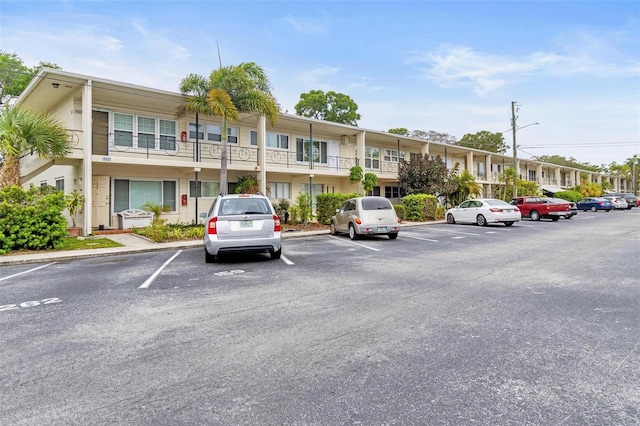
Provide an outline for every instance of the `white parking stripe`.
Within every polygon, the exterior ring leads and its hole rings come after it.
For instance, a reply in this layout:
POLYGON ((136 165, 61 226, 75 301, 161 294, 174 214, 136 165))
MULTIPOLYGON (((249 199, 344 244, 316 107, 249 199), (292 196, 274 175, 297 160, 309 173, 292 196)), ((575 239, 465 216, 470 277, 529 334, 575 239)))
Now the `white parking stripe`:
POLYGON ((281 256, 281 260, 283 260, 286 264, 290 265, 294 265, 294 262, 290 261, 289 259, 282 255, 281 256))
POLYGON ((341 241, 348 242, 352 244, 356 245, 360 247, 375 251, 381 251, 378 249, 370 247, 360 244, 353 242, 355 241, 345 239, 340 237, 335 237, 337 236, 330 235, 330 237, 341 241))
POLYGON ((405 234, 407 233, 402 233, 402 238, 407 238, 419 240, 426 241, 435 242, 439 242, 439 240, 424 238, 423 238, 405 234))
POLYGON ((2 278, 0 278, 0 281, 8 280, 8 279, 24 274, 38 270, 54 264, 57 262, 53 262, 48 264, 47 264, 34 268, 18 273, 2 278))
POLYGON ((476 233, 471 233, 459 231, 448 230, 436 229, 435 228, 431 230, 437 232, 451 233, 467 235, 471 235, 476 236, 481 235, 476 233))
POLYGON ((149 287, 150 285, 155 279, 166 266, 181 253, 182 253, 182 250, 180 250, 176 253, 169 259, 141 285, 137 288, 140 289, 145 289, 149 287))

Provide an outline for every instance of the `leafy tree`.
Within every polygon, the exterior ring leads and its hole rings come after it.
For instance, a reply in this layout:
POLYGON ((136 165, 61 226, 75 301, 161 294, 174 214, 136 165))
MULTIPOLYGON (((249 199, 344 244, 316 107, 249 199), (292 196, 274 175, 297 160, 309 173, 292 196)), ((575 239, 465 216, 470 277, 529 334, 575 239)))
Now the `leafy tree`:
POLYGON ((276 125, 279 114, 279 106, 271 91, 270 83, 263 69, 251 61, 235 66, 221 67, 211 73, 208 79, 191 73, 182 80, 179 90, 184 94, 189 96, 185 102, 178 110, 178 116, 183 116, 188 112, 218 116, 222 118, 221 134, 222 150, 221 155, 220 188, 223 195, 227 193, 228 187, 228 121, 238 121, 241 113, 255 113, 264 114, 270 121, 272 125, 276 125))
POLYGON ((377 175, 373 173, 365 173, 363 181, 363 186, 365 193, 367 193, 373 190, 373 189, 377 184, 377 175))
POLYGON ((457 190, 457 182, 454 177, 457 173, 458 165, 452 171, 448 170, 446 165, 440 156, 432 157, 426 155, 422 156, 416 156, 409 161, 402 160, 400 164, 399 179, 400 183, 406 194, 428 194, 437 196, 444 195, 448 197, 457 190))
POLYGON ((65 158, 70 152, 67 132, 61 123, 46 115, 34 113, 28 110, 20 108, 6 108, 0 117, 0 153, 4 158, 4 163, 0 171, 0 188, 12 185, 20 186, 21 175, 19 163, 20 155, 31 150, 42 158, 65 158))
POLYGON ((322 90, 311 90, 311 92, 300 94, 300 100, 295 106, 296 114, 301 116, 310 117, 322 120, 350 125, 357 126, 357 120, 360 120, 361 116, 357 111, 358 107, 356 103, 347 95, 330 91, 325 94, 322 90))
POLYGON ((406 128, 393 128, 386 131, 389 133, 401 135, 405 136, 409 136, 410 134, 409 130, 406 128))
POLYGON ((501 184, 503 192, 497 196, 506 201, 512 200, 514 194, 513 191, 514 183, 518 184, 516 183, 519 181, 517 171, 512 167, 507 167, 498 176, 498 180, 501 184))
POLYGON ((0 107, 5 104, 9 103, 20 95, 33 78, 43 67, 61 69, 57 65, 45 62, 40 62, 38 66, 32 67, 25 66, 22 60, 17 54, 5 52, 0 50, 0 107))
POLYGON ((501 133, 493 133, 486 131, 481 131, 474 134, 465 134, 456 144, 462 146, 469 148, 477 149, 502 154, 506 152, 508 148, 501 133))
POLYGON ((455 176, 452 180, 457 183, 457 189, 451 195, 451 202, 456 205, 467 199, 467 198, 480 195, 480 187, 475 178, 468 170, 464 170, 459 176, 455 176))

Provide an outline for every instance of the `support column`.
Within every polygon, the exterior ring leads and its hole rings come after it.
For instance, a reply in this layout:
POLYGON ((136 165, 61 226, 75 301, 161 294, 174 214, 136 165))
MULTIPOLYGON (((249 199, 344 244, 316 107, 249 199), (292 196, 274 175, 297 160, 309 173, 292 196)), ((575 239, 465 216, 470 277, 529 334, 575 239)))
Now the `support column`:
POLYGON ((261 193, 267 196, 266 167, 266 116, 262 114, 258 116, 257 129, 258 162, 257 166, 257 179, 261 193))
POLYGON ((82 133, 84 152, 82 166, 82 191, 85 198, 85 204, 83 210, 83 227, 84 235, 88 235, 92 234, 92 210, 93 206, 92 187, 92 157, 93 153, 92 136, 92 80, 87 80, 84 86, 82 97, 82 133))

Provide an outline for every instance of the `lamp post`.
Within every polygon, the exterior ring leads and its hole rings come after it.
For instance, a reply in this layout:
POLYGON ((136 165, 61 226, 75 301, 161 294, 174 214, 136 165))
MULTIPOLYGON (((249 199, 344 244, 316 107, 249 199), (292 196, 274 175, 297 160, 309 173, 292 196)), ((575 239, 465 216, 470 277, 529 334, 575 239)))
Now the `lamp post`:
POLYGON ((310 207, 309 205, 311 214, 313 211, 313 199, 312 180, 315 174, 310 174, 309 177, 309 187, 310 201, 309 199, 310 207))
POLYGON ((516 131, 527 127, 535 125, 539 125, 541 123, 536 122, 518 128, 517 125, 516 106, 517 102, 512 100, 511 104, 512 118, 511 122, 512 126, 511 129, 504 132, 512 131, 513 147, 513 165, 515 173, 515 177, 513 185, 513 198, 517 197, 517 184, 520 176, 517 163, 517 156, 516 131))

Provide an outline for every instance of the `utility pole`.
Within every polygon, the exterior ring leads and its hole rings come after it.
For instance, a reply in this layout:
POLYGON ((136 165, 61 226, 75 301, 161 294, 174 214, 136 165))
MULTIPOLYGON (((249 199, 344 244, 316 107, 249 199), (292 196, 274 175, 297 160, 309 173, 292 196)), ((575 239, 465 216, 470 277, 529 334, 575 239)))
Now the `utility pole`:
POLYGON ((517 156, 516 133, 516 126, 517 128, 516 120, 517 118, 515 114, 515 109, 516 101, 511 101, 512 119, 512 127, 513 149, 513 160, 515 175, 513 193, 513 198, 517 197, 517 185, 519 177, 518 167, 517 162, 517 156))

